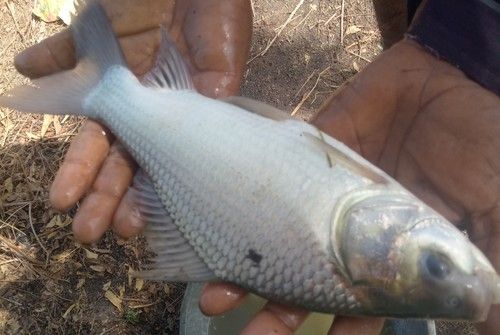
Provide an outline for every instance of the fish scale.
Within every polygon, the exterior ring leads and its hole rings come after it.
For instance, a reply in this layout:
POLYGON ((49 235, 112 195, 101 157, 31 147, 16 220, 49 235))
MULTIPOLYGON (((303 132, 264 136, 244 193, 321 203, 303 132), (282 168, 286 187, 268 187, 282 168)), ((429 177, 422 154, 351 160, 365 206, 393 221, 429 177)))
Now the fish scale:
MULTIPOLYGON (((338 194, 339 179, 344 181, 344 186, 354 188, 369 183, 351 175, 340 168, 337 174, 332 172, 323 153, 299 150, 307 145, 299 132, 311 129, 285 129, 269 132, 270 122, 243 111, 235 113, 233 109, 209 109, 204 97, 188 92, 190 105, 177 105, 173 99, 185 100, 181 95, 168 96, 169 105, 184 111, 183 117, 166 111, 138 119, 137 115, 151 114, 151 108, 127 105, 127 96, 143 88, 136 82, 137 88, 129 83, 134 81, 124 69, 116 68, 109 71, 87 99, 86 104, 98 112, 151 178, 167 210, 189 239, 189 231, 198 231, 198 242, 194 246, 198 254, 219 278, 235 282, 246 287, 251 287, 265 297, 279 296, 291 302, 304 294, 303 282, 309 279, 314 281, 318 273, 326 272, 321 278, 335 278, 341 283, 333 268, 327 271, 325 265, 332 262, 325 249, 326 243, 304 223, 312 218, 318 221, 318 226, 329 225, 330 213, 323 208, 331 208, 338 194), (215 137, 214 130, 229 134, 225 141, 234 141, 234 149, 242 153, 227 159, 213 159, 213 155, 225 158, 226 152, 209 143, 215 137), (175 139, 167 130, 162 132, 161 140, 137 133, 137 129, 150 129, 150 124, 170 124, 169 129, 175 129, 175 139), (259 152, 260 161, 257 173, 261 175, 263 182, 257 186, 251 175, 253 167, 250 157, 254 157, 259 152), (271 262, 283 259, 285 270, 282 282, 266 281, 266 277, 273 278, 281 273, 271 262), (247 258, 248 249, 256 250, 263 258, 258 267, 247 258), (280 182, 270 182, 275 164, 283 174, 280 182), (237 272, 226 266, 234 258, 243 260, 237 272), (204 108, 205 118, 196 117, 197 123, 190 123, 191 114, 199 114, 196 108, 204 108), (181 148, 187 144, 199 149, 187 152, 181 148), (295 148, 289 151, 277 150, 282 144, 295 148), (257 213, 246 203, 255 203, 261 210, 257 213), (108 99, 108 90, 115 92, 116 99, 108 99), (305 250, 293 248, 298 244, 308 246, 305 250), (222 184, 223 194, 212 186, 222 184), (304 206, 303 199, 317 199, 304 206), (290 142, 290 137, 297 138, 297 143, 290 142), (233 192, 240 193, 240 198, 233 197, 233 192), (289 194, 284 201, 279 194, 289 194), (296 180, 296 184, 290 184, 289 180, 296 180), (268 222, 281 222, 270 226, 268 222), (323 262, 311 262, 312 258, 323 262), (236 236, 247 236, 238 240, 236 236), (161 155, 151 153, 161 151, 161 155), (177 167, 172 167, 174 159, 177 167), (273 236, 272 241, 265 236, 273 236), (333 186, 326 188, 325 183, 333 186)), ((323 289, 323 284, 320 280, 315 285, 309 301, 303 303, 327 311, 335 308, 341 303, 347 305, 348 293, 338 302, 334 294, 328 301, 318 298, 329 295, 323 289)), ((147 90, 144 97, 138 99, 153 101, 147 90)))
POLYGON ((163 30, 158 58, 153 69, 139 80, 128 70, 102 7, 93 0, 74 21, 71 29, 79 61, 74 69, 36 80, 33 86, 21 86, 0 97, 0 105, 28 112, 83 115, 105 124, 124 145, 140 167, 129 194, 147 225, 145 232, 149 246, 156 255, 150 268, 137 274, 146 279, 174 281, 229 281, 277 302, 288 303, 316 311, 342 314, 482 320, 486 318, 491 305, 500 303, 500 279, 488 259, 452 224, 406 190, 393 179, 341 143, 311 125, 291 117, 269 105, 243 97, 230 97, 222 101, 208 98, 197 93, 181 56, 163 30))

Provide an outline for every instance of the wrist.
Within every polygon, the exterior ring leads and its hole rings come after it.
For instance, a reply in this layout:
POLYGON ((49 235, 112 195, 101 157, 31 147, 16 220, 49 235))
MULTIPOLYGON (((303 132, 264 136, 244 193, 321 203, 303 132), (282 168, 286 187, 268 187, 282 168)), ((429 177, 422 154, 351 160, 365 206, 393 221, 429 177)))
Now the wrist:
POLYGON ((421 5, 407 33, 407 37, 417 42, 428 51, 440 59, 444 60, 463 71, 467 76, 486 88, 500 95, 500 4, 494 0, 429 0, 421 5))

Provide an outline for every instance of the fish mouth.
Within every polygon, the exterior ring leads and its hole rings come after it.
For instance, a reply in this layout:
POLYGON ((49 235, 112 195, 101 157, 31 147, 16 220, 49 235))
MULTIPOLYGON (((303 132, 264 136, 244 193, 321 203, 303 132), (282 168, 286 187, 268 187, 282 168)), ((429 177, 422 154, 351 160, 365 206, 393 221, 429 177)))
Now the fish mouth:
POLYGON ((487 319, 491 306, 500 304, 500 277, 495 273, 487 272, 483 270, 476 271, 476 280, 477 285, 467 285, 465 296, 469 303, 472 310, 471 317, 472 315, 472 321, 477 322, 481 322, 487 319))
POLYGON ((483 288, 486 301, 483 302, 483 312, 478 315, 478 320, 483 321, 487 318, 489 310, 492 305, 496 305, 500 304, 500 277, 497 273, 493 266, 480 250, 476 247, 474 245, 472 251, 474 259, 477 263, 475 271, 475 275, 478 280, 481 284, 483 288))

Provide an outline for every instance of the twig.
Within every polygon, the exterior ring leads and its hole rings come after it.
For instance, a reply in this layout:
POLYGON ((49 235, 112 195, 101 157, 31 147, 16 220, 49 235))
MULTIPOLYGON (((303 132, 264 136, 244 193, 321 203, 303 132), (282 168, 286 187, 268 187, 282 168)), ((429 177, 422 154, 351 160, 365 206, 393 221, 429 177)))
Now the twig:
POLYGON ((148 307, 158 304, 160 301, 160 299, 156 301, 151 303, 138 305, 132 305, 128 306, 132 309, 135 309, 148 307))
POLYGON ((23 34, 22 34, 16 18, 14 14, 14 9, 12 8, 12 4, 8 1, 7 0, 6 5, 13 20, 17 32, 20 36, 23 43, 25 42, 23 34))
POLYGON ((31 228, 32 231, 38 243, 45 253, 46 255, 46 266, 48 263, 49 257, 49 253, 42 243, 37 234, 34 228, 34 227, 32 219, 31 207, 32 209, 31 202, 28 206, 28 211, 29 221, 31 228))
POLYGON ((249 60, 246 64, 249 64, 254 60, 259 57, 260 57, 266 54, 269 49, 279 36, 280 36, 284 29, 291 21, 294 17, 299 8, 301 7, 305 0, 300 0, 297 4, 293 11, 290 14, 285 22, 281 26, 277 32, 267 45, 264 50, 260 52, 249 60))
POLYGON ((294 96, 295 99, 300 93, 305 86, 316 73, 316 71, 313 71, 313 72, 306 80, 302 85, 294 96))
POLYGON ((288 33, 292 32, 293 31, 297 28, 301 26, 308 18, 312 12, 316 10, 316 8, 312 6, 311 7, 308 12, 300 22, 291 29, 288 33))
POLYGON ((256 17, 255 16, 255 13, 254 0, 252 0, 250 1, 251 7, 252 18, 256 17))
POLYGON ((299 103, 294 109, 291 114, 292 116, 296 114, 299 110, 315 89, 317 86, 322 76, 326 71, 330 69, 330 66, 329 66, 319 73, 315 83, 311 90, 306 94, 305 94, 303 98, 299 103))
POLYGON ((7 298, 0 295, 0 299, 2 299, 16 305, 21 306, 22 304, 18 302, 7 298))
POLYGON ((345 0, 342 0, 341 7, 341 17, 340 28, 341 32, 340 37, 340 41, 341 45, 343 45, 344 37, 344 22, 345 4, 345 0))
POLYGON ((352 55, 361 59, 369 63, 371 63, 371 60, 365 57, 360 55, 361 54, 357 54, 351 51, 346 49, 345 51, 352 55))
POLYGON ((19 262, 22 260, 16 259, 11 259, 9 260, 5 260, 7 261, 0 262, 0 266, 15 262, 19 262))
POLYGON ((334 13, 334 14, 330 16, 328 20, 324 23, 325 26, 329 24, 328 23, 332 21, 332 20, 337 18, 338 13, 334 13))

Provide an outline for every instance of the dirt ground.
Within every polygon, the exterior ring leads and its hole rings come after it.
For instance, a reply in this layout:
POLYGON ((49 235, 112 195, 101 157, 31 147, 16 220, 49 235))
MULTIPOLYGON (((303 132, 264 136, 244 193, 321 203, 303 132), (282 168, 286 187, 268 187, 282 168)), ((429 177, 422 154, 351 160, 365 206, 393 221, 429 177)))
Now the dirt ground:
MULTIPOLYGON (((73 240, 70 226, 75 209, 68 214, 60 214, 51 209, 48 199, 48 189, 68 145, 82 121, 75 118, 26 115, 0 108, 0 334, 178 334, 178 312, 184 286, 180 284, 147 283, 131 278, 129 274, 132 269, 137 269, 144 251, 140 238, 123 242, 110 233, 96 246, 83 246, 73 240)), ((371 61, 382 49, 371 0, 327 1, 315 0, 288 0, 284 1, 254 0, 254 37, 248 69, 242 88, 242 95, 265 101, 308 120, 329 95, 371 61)), ((15 72, 12 62, 15 54, 64 27, 61 22, 47 24, 32 16, 33 0, 0 0, 0 94, 26 80, 15 72)))

